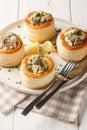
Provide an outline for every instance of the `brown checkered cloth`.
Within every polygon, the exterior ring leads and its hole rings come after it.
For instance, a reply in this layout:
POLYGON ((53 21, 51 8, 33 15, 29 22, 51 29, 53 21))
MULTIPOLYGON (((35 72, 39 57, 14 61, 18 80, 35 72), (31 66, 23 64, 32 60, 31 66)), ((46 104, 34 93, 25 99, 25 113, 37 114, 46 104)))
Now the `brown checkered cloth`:
MULTIPOLYGON (((39 113, 53 118, 62 120, 63 121, 75 123, 78 119, 78 117, 81 111, 82 103, 84 102, 85 96, 87 92, 87 78, 86 80, 82 82, 78 85, 66 91, 58 93, 58 92, 39 110, 34 109, 33 112, 39 113)), ((36 95, 29 95, 16 91, 11 88, 10 88, 2 83, 0 83, 0 112, 5 113, 3 114, 8 114, 12 109, 15 106, 19 107, 23 109, 35 98, 36 98, 36 95)))

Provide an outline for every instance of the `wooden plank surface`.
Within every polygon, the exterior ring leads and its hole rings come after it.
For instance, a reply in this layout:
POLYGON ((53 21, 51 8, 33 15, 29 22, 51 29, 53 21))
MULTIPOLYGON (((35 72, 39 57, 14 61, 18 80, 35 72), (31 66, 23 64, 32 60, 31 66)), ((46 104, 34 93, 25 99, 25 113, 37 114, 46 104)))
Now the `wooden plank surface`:
POLYGON ((78 126, 77 125, 65 123, 51 118, 49 117, 44 116, 39 114, 33 113, 32 112, 28 114, 28 115, 24 117, 25 116, 21 115, 21 111, 23 110, 19 109, 16 109, 14 119, 14 129, 17 130, 24 130, 26 127, 26 130, 30 130, 28 129, 33 130, 78 130, 78 126))
MULTIPOLYGON (((0 29, 1 29, 11 23, 17 20, 18 18, 18 0, 13 0, 15 1, 9 0, 0 0, 0 29)), ((2 114, 0 114, 0 130, 13 130, 14 124, 14 109, 13 112, 7 116, 2 114)))
POLYGON ((79 130, 87 130, 87 105, 86 108, 84 112, 84 116, 82 118, 81 122, 79 124, 79 130))
POLYGON ((71 0, 71 10, 72 14, 71 12, 72 18, 72 22, 77 23, 75 24, 79 25, 87 30, 87 0, 71 0))
MULTIPOLYGON (((73 22, 81 25, 87 28, 87 18, 86 14, 87 10, 87 0, 48 0, 25 0, 0 0, 0 29, 9 24, 19 19, 21 19, 25 17, 30 11, 37 10, 43 10, 48 11, 54 15, 54 17, 55 17, 67 20, 68 21, 72 20, 73 22)), ((21 109, 15 109, 15 112, 13 109, 13 112, 7 116, 0 114, 0 130, 25 130, 23 129, 30 130, 79 130, 87 130, 87 109, 85 109, 85 112, 80 124, 78 125, 80 126, 61 122, 44 116, 32 113, 25 117, 20 114, 21 113, 21 109)))
POLYGON ((84 106, 82 109, 82 113, 80 114, 79 121, 79 125, 78 123, 79 127, 79 130, 87 130, 87 98, 86 96, 84 103, 83 102, 84 106))
POLYGON ((9 113, 9 116, 7 116, 3 114, 0 113, 0 130, 13 130, 14 122, 14 108, 13 111, 10 115, 9 113))
POLYGON ((60 1, 62 0, 31 0, 33 1, 29 0, 26 0, 26 2, 23 0, 20 1, 19 16, 20 20, 21 19, 25 17, 30 11, 36 10, 40 10, 49 11, 54 17, 63 19, 69 21, 70 21, 70 15, 69 8, 70 10, 69 5, 69 0, 65 0, 67 1, 65 3, 64 0, 60 1))
POLYGON ((0 29, 1 29, 11 23, 17 20, 18 18, 18 0, 0 0, 0 29))
POLYGON ((14 129, 17 130, 24 130, 26 127, 26 130, 30 130, 28 129, 33 130, 66 130, 66 124, 62 122, 58 121, 55 120, 48 117, 45 117, 45 116, 33 113, 32 112, 28 114, 28 115, 24 117, 24 116, 20 114, 21 112, 21 110, 19 109, 15 111, 14 121, 15 119, 14 125, 14 129), (20 124, 21 122, 21 126, 20 124))

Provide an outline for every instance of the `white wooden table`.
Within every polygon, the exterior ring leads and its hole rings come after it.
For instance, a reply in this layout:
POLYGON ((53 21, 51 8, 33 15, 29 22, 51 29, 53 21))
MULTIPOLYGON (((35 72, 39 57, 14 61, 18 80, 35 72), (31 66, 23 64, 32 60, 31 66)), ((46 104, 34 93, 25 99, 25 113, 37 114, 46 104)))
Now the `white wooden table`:
MULTIPOLYGON (((31 0, 0 0, 0 29, 13 22, 23 18, 27 15, 28 12, 35 10, 43 10, 51 12, 54 16, 55 17, 60 18, 65 20, 70 21, 79 25, 87 30, 87 0, 31 0)), ((81 122, 75 125, 71 124, 64 123, 59 121, 57 121, 48 117, 47 117, 33 113, 31 112, 28 116, 24 117, 20 114, 22 109, 14 108, 12 113, 11 114, 7 116, 0 114, 0 130, 39 130, 87 130, 87 113, 86 104, 85 106, 85 111, 82 118, 81 122)))

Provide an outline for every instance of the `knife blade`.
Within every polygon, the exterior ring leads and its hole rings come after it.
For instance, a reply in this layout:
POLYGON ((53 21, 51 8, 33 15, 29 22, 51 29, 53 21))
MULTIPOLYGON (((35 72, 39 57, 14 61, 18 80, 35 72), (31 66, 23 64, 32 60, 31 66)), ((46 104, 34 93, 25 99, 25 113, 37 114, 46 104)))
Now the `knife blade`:
POLYGON ((67 76, 72 79, 73 78, 81 73, 87 66, 87 56, 80 62, 79 62, 75 69, 71 71, 71 73, 67 76))
POLYGON ((82 61, 78 62, 78 63, 75 69, 71 71, 69 75, 66 77, 60 74, 57 75, 57 77, 59 80, 63 80, 66 81, 75 77, 81 73, 87 66, 87 57, 85 57, 82 61))

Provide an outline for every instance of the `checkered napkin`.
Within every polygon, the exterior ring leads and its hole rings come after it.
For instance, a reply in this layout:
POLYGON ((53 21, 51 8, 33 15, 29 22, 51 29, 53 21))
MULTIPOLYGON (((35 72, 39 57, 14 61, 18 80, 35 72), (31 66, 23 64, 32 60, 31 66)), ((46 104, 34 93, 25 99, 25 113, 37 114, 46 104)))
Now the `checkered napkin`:
MULTIPOLYGON (((79 114, 80 112, 81 114, 81 108, 82 104, 84 101, 85 96, 87 92, 87 78, 86 80, 82 82, 78 85, 66 91, 58 93, 58 92, 39 110, 34 109, 33 112, 39 113, 53 118, 62 120, 63 121, 71 122, 75 123, 77 121, 79 114)), ((11 88, 8 87, 8 86, 1 83, 0 84, 0 111, 5 114, 8 114, 12 109, 15 106, 19 107, 23 109, 35 98, 36 98, 36 95, 29 95, 22 93, 16 91, 11 88)))
POLYGON ((15 106, 26 98, 28 95, 23 93, 18 92, 6 85, 0 82, 0 112, 4 114, 8 114, 13 108, 15 106))

